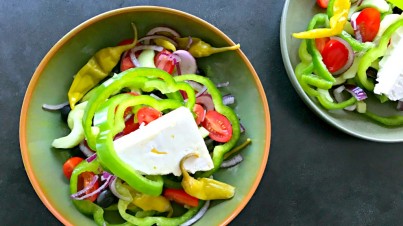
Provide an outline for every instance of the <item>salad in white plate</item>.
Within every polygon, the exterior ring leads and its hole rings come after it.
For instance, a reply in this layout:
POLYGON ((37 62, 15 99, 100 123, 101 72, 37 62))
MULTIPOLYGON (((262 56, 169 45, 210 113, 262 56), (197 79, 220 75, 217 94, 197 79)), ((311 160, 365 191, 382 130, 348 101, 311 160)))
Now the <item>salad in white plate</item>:
POLYGON ((388 126, 403 126, 403 117, 399 113, 403 108, 403 66, 401 62, 403 49, 403 17, 402 12, 403 2, 394 0, 358 0, 354 1, 346 0, 316 0, 317 7, 323 9, 319 13, 313 16, 306 31, 293 33, 293 37, 302 40, 299 50, 299 57, 301 61, 295 69, 295 74, 299 83, 306 94, 318 101, 323 108, 330 110, 343 110, 360 113, 380 124, 388 126), (396 102, 396 115, 379 115, 367 110, 367 96, 375 96, 381 103, 390 102, 396 102))

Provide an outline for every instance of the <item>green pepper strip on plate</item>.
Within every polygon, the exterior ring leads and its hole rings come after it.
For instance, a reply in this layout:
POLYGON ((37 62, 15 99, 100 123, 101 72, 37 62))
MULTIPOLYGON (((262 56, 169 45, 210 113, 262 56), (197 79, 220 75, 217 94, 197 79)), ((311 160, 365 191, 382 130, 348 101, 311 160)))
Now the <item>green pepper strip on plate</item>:
POLYGON ((399 28, 403 26, 403 19, 401 19, 389 26, 381 37, 379 43, 377 47, 371 49, 364 54, 360 62, 357 73, 357 77, 359 81, 363 86, 366 90, 373 91, 374 87, 374 82, 368 79, 366 72, 367 70, 371 65, 371 64, 379 58, 385 55, 391 37, 395 31, 399 28))

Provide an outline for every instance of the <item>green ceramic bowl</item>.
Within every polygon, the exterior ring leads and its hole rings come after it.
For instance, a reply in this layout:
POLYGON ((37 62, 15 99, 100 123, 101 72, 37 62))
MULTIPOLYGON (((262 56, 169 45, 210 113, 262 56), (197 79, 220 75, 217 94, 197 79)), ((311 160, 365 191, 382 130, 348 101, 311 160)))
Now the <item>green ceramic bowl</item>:
MULTIPOLYGON (((44 111, 41 107, 43 103, 54 104, 67 101, 67 92, 72 81, 72 77, 96 51, 104 47, 116 45, 119 41, 132 37, 131 22, 135 22, 142 37, 150 28, 162 25, 172 27, 184 36, 190 35, 201 38, 215 46, 222 46, 235 45, 230 39, 217 28, 202 20, 189 14, 168 8, 146 6, 125 8, 104 13, 88 20, 75 28, 67 34, 49 51, 36 70, 28 87, 23 104, 20 121, 20 142, 24 165, 30 180, 39 197, 51 212, 65 225, 94 225, 94 221, 80 213, 73 205, 69 197, 68 181, 63 177, 62 164, 69 156, 68 151, 62 151, 51 148, 51 144, 54 139, 66 135, 69 130, 61 120, 58 113, 44 111)), ((236 196, 229 200, 215 203, 197 225, 224 225, 229 223, 243 208, 252 196, 258 185, 265 169, 269 152, 271 130, 268 104, 260 81, 254 69, 242 51, 232 51, 218 54, 198 60, 202 67, 208 66, 214 81, 218 82, 231 81, 227 91, 236 96, 236 111, 247 129, 246 136, 252 138, 252 144, 243 151, 245 159, 243 163, 227 170, 221 170, 216 174, 216 178, 236 186, 236 196)))
MULTIPOLYGON (((337 128, 351 135, 364 139, 380 142, 399 142, 403 141, 403 127, 388 127, 380 125, 360 114, 346 111, 329 111, 323 108, 316 100, 311 98, 303 91, 296 78, 294 70, 299 62, 298 51, 300 40, 293 38, 292 33, 305 30, 311 18, 317 13, 321 11, 317 5, 315 0, 299 0, 297 1, 287 0, 284 7, 281 22, 280 38, 281 44, 281 49, 284 63, 290 80, 296 91, 307 105, 319 116, 327 122, 337 128)), ((378 100, 371 95, 367 101, 367 108, 380 115, 393 115, 398 114, 393 104, 380 104, 378 100)))

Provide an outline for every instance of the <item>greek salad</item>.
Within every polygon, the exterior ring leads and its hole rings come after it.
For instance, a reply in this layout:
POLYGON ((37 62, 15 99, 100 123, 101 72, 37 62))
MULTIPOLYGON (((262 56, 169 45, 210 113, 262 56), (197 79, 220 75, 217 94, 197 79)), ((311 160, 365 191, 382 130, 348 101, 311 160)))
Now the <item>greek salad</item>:
POLYGON ((171 28, 160 26, 149 30, 145 36, 139 39, 136 26, 132 24, 134 39, 123 40, 115 46, 104 48, 96 52, 76 74, 67 95, 68 102, 58 105, 42 105, 45 110, 58 111, 71 130, 69 134, 53 141, 52 146, 58 149, 70 149, 71 157, 62 166, 65 177, 69 182, 71 199, 77 209, 84 214, 92 216, 97 225, 117 225, 106 217, 105 212, 114 211, 121 217, 119 225, 190 225, 200 219, 207 210, 211 200, 223 200, 232 198, 235 194, 235 188, 231 185, 213 178, 214 173, 221 168, 233 167, 243 160, 240 151, 252 141, 248 138, 244 139, 241 134, 245 131, 232 107, 235 103, 235 97, 230 94, 222 95, 223 87, 229 86, 229 82, 214 83, 197 64, 197 58, 210 56, 211 54, 239 49, 239 45, 217 48, 197 37, 183 36, 171 28))
POLYGON ((403 5, 402 1, 388 0, 316 0, 316 6, 322 11, 313 16, 306 31, 293 33, 293 37, 302 40, 299 50, 300 63, 295 67, 295 74, 299 83, 306 94, 318 101, 323 108, 330 110, 343 110, 360 113, 380 124, 388 126, 398 126, 403 125, 403 118, 398 112, 394 115, 378 115, 367 108, 367 96, 374 96, 382 103, 394 101, 397 111, 403 111, 403 66, 401 62, 403 49, 403 18, 402 11, 403 5))

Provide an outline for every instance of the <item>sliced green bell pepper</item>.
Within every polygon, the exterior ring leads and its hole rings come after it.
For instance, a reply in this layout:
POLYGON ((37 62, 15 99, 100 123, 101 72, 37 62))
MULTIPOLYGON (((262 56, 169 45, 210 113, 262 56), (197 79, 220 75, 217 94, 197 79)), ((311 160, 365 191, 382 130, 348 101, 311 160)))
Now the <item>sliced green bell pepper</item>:
MULTIPOLYGON (((104 220, 104 209, 92 202, 87 200, 72 200, 77 209, 82 213, 86 215, 92 216, 97 225, 124 226, 131 226, 132 224, 128 222, 121 224, 110 224, 104 220)), ((75 167, 72 173, 70 180, 70 193, 74 195, 77 191, 78 181, 78 177, 81 173, 86 172, 92 172, 96 174, 101 173, 102 169, 97 159, 93 160, 90 163, 86 161, 82 161, 80 164, 75 167)))
POLYGON ((403 26, 403 19, 399 20, 388 27, 380 38, 378 46, 367 51, 363 56, 358 67, 357 75, 358 81, 362 84, 364 88, 370 91, 373 91, 374 87, 374 83, 373 81, 368 79, 366 72, 367 70, 371 65, 371 64, 379 58, 385 55, 391 37, 395 31, 399 28, 403 26))

